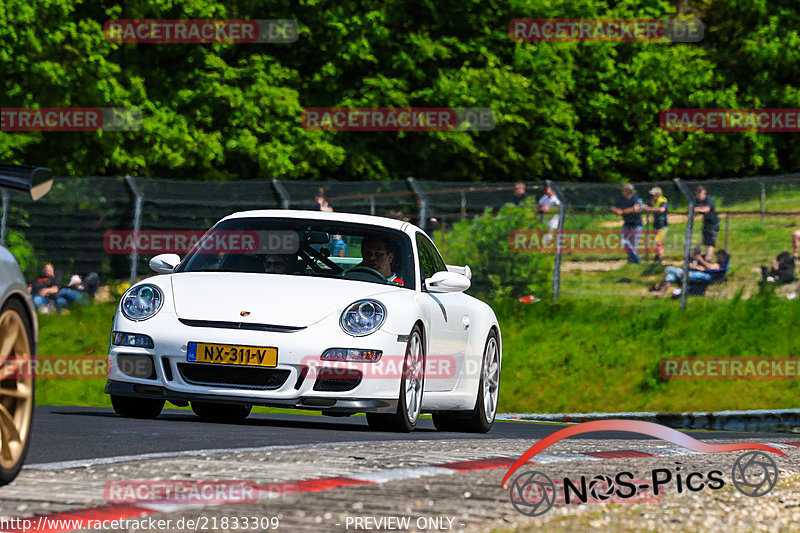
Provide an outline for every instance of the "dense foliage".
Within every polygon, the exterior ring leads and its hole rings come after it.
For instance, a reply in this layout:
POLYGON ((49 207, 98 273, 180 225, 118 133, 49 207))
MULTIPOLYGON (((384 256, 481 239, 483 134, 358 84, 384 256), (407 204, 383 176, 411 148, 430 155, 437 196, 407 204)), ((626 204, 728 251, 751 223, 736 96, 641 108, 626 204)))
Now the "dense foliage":
POLYGON ((553 254, 533 253, 518 253, 509 247, 509 228, 522 230, 531 229, 541 230, 540 217, 534 208, 536 199, 530 198, 518 206, 509 203, 496 211, 487 210, 483 215, 470 220, 460 220, 447 232, 444 241, 440 238, 437 243, 448 263, 456 265, 469 265, 473 273, 470 294, 483 299, 507 297, 518 298, 531 295, 537 298, 549 298, 554 263, 553 254))
POLYGON ((671 107, 800 107, 800 72, 798 68, 800 15, 795 0, 466 0, 302 1, 108 0, 7 0, 0 4, 0 104, 6 107, 140 107, 145 117, 141 131, 89 133, 0 132, 0 161, 47 164, 63 175, 122 174, 186 178, 381 179, 415 177, 463 181, 549 178, 612 181, 627 178, 713 177, 800 170, 796 135, 776 133, 668 133, 658 127, 658 112, 671 107), (696 44, 632 43, 517 43, 508 36, 509 20, 527 17, 669 17, 677 14, 701 17, 706 25, 705 39, 696 44), (432 133, 371 133, 306 131, 299 125, 303 108, 331 106, 422 106, 491 107, 498 125, 490 132, 432 133), (117 44, 106 41, 102 31, 105 20, 136 18, 186 19, 293 18, 301 23, 300 39, 292 44, 117 44))

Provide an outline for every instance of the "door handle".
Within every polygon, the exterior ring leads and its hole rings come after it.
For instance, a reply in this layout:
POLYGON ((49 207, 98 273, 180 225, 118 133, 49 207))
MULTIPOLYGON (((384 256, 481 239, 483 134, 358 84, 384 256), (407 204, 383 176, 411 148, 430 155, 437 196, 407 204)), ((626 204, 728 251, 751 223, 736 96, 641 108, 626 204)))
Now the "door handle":
POLYGON ((462 319, 462 325, 465 330, 469 328, 470 326, 470 318, 468 315, 464 315, 462 319))

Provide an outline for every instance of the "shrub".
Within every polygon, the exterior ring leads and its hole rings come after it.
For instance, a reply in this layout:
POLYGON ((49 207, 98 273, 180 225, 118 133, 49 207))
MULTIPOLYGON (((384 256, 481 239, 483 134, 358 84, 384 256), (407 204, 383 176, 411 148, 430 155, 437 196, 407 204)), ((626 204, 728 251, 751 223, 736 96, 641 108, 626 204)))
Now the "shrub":
POLYGON ((27 241, 22 233, 11 229, 8 234, 5 246, 14 256, 17 260, 24 275, 28 278, 36 275, 35 267, 34 250, 31 244, 27 241))
POLYGON ((553 269, 553 256, 548 254, 512 252, 509 248, 509 235, 512 230, 544 229, 536 210, 536 199, 530 198, 517 206, 507 204, 495 212, 489 208, 476 219, 459 221, 446 234, 445 244, 441 248, 448 264, 469 265, 473 273, 471 293, 481 298, 516 297, 532 294, 540 298, 549 293, 548 283, 553 269))

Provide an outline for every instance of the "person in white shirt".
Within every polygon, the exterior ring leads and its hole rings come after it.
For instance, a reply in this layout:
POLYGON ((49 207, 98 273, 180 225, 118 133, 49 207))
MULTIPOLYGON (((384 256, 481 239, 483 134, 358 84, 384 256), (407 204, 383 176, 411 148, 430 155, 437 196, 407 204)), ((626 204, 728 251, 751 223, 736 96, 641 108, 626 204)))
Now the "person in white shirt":
POLYGON ((550 186, 546 186, 544 195, 540 199, 538 203, 538 211, 541 215, 542 222, 544 223, 544 214, 550 212, 551 210, 557 213, 548 220, 547 225, 552 231, 558 228, 559 221, 558 208, 561 203, 550 186))

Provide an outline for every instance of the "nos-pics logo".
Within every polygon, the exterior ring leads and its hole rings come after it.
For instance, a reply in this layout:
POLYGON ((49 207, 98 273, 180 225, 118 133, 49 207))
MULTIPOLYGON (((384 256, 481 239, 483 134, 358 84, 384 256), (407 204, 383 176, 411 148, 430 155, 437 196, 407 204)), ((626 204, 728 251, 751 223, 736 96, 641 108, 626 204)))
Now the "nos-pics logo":
POLYGON ((519 512, 528 516, 542 516, 556 503, 586 503, 590 501, 654 501, 649 497, 662 498, 666 486, 672 486, 677 493, 692 492, 709 489, 720 490, 726 483, 721 470, 703 472, 682 470, 681 466, 652 469, 644 479, 634 479, 633 473, 624 471, 612 475, 600 474, 592 477, 564 478, 555 481, 545 473, 537 470, 528 470, 518 474, 508 486, 509 477, 538 453, 555 443, 570 436, 597 431, 624 431, 653 436, 701 453, 720 453, 747 450, 736 459, 730 472, 730 479, 737 490, 749 497, 760 497, 770 493, 776 485, 779 471, 776 462, 764 451, 786 455, 771 446, 753 443, 713 444, 704 443, 670 428, 650 422, 625 420, 608 420, 583 423, 563 429, 541 440, 520 457, 508 471, 502 482, 503 487, 507 487, 512 505, 519 512))

